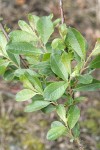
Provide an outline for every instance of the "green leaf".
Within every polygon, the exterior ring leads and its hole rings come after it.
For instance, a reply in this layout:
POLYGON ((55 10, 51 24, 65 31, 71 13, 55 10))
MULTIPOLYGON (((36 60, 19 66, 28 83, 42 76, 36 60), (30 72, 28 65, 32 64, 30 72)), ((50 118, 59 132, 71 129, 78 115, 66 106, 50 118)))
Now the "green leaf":
POLYGON ((57 54, 52 54, 51 57, 51 68, 53 72, 57 75, 58 75, 58 77, 62 78, 64 80, 68 80, 68 73, 65 66, 61 61, 61 56, 57 54))
POLYGON ((86 44, 85 40, 81 34, 80 33, 80 32, 75 29, 70 27, 69 29, 68 27, 68 30, 67 41, 75 52, 84 60, 86 55, 86 44))
POLYGON ((55 26, 56 28, 57 24, 58 26, 61 21, 61 19, 59 18, 57 19, 53 22, 54 28, 55 26))
POLYGON ((14 42, 32 42, 37 40, 37 39, 33 37, 33 35, 25 31, 20 30, 16 30, 12 32, 9 34, 9 36, 11 41, 14 42))
POLYGON ((57 113, 60 118, 66 123, 67 123, 66 115, 66 111, 64 105, 60 104, 57 106, 57 113))
POLYGON ((53 123, 52 121, 51 128, 55 127, 64 126, 61 122, 58 121, 54 121, 53 123))
POLYGON ((50 103, 50 102, 42 100, 34 100, 32 103, 27 106, 26 105, 25 112, 32 112, 40 110, 45 107, 49 105, 50 103))
POLYGON ((7 44, 7 40, 5 36, 1 30, 0 33, 0 52, 1 50, 3 54, 6 55, 8 55, 6 53, 6 49, 5 48, 7 44))
POLYGON ((50 62, 48 61, 42 61, 44 62, 40 62, 33 66, 35 69, 38 69, 36 70, 40 73, 39 74, 46 76, 52 75, 53 73, 51 69, 50 62))
POLYGON ((36 26, 39 19, 39 17, 35 15, 30 14, 29 13, 28 18, 30 25, 34 31, 36 28, 36 26))
POLYGON ((86 97, 79 97, 75 98, 73 102, 75 103, 73 104, 77 104, 86 100, 86 97))
POLYGON ((99 68, 100 68, 100 55, 99 55, 90 63, 89 67, 94 69, 99 68))
POLYGON ((72 129, 78 121, 80 116, 80 111, 78 107, 74 105, 75 106, 71 106, 68 112, 68 117, 67 115, 68 122, 68 126, 69 124, 70 129, 72 129))
POLYGON ((21 75, 20 78, 20 80, 23 84, 25 88, 30 88, 28 89, 34 90, 34 88, 29 80, 30 79, 25 76, 25 75, 21 75))
POLYGON ((12 70, 7 70, 4 74, 3 76, 6 81, 10 81, 14 79, 14 71, 12 70))
POLYGON ((74 137, 74 138, 78 138, 80 134, 80 128, 79 123, 77 123, 72 130, 74 137))
POLYGON ((63 40, 59 38, 57 38, 53 40, 52 43, 52 49, 58 50, 61 49, 59 50, 64 50, 65 48, 65 44, 63 40))
POLYGON ((87 74, 83 75, 80 75, 78 78, 78 82, 84 84, 88 84, 92 82, 93 81, 93 77, 91 75, 87 74))
POLYGON ((22 30, 34 35, 35 35, 35 34, 32 29, 25 21, 21 20, 20 21, 19 19, 18 24, 21 29, 22 30))
POLYGON ((5 73, 6 69, 9 64, 9 61, 5 60, 1 58, 0 59, 0 75, 3 75, 5 73))
POLYGON ((43 96, 38 94, 36 95, 32 98, 32 102, 33 101, 39 100, 37 101, 41 100, 44 100, 43 96))
POLYGON ((30 74, 31 76, 38 77, 39 75, 34 71, 30 69, 26 69, 20 68, 16 70, 15 73, 16 76, 19 77, 22 75, 24 75, 26 73, 30 74))
POLYGON ((100 89, 100 81, 94 79, 92 83, 85 85, 87 84, 82 84, 76 85, 78 86, 74 89, 72 90, 77 91, 94 91, 98 89, 100 89))
POLYGON ((32 76, 28 73, 26 73, 26 75, 29 80, 32 84, 33 86, 34 84, 35 89, 42 94, 43 94, 43 91, 42 86, 40 80, 36 77, 32 76))
POLYGON ((69 84, 63 81, 59 81, 61 82, 56 82, 52 83, 45 88, 44 93, 44 99, 47 100, 51 101, 55 101, 61 97, 64 93, 68 85, 69 84))
POLYGON ((28 55, 33 54, 40 54, 43 52, 41 50, 35 47, 31 44, 26 42, 13 42, 15 43, 10 43, 6 46, 6 50, 10 52, 10 53, 17 54, 24 54, 28 55))
POLYGON ((53 105, 51 104, 46 107, 42 109, 42 112, 47 113, 47 114, 52 112, 57 108, 53 105))
POLYGON ((37 94, 37 93, 29 89, 23 89, 25 90, 21 90, 21 91, 17 93, 16 97, 16 101, 25 101, 30 99, 37 94))
POLYGON ((11 61, 15 63, 19 68, 20 65, 20 58, 18 54, 14 54, 9 51, 7 51, 7 53, 11 61))
POLYGON ((65 40, 66 37, 68 32, 68 28, 67 28, 66 24, 61 24, 59 27, 59 32, 62 38, 65 40))
POLYGON ((38 20, 37 25, 37 31, 43 43, 46 44, 48 41, 50 37, 54 30, 53 25, 53 24, 50 18, 46 16, 47 17, 42 17, 38 20))
POLYGON ((96 43, 95 48, 93 50, 92 55, 94 56, 100 54, 100 39, 99 37, 96 43))
POLYGON ((69 74, 71 74, 71 61, 73 57, 71 53, 69 53, 63 52, 62 56, 61 57, 62 61, 65 66, 65 67, 69 74))
POLYGON ((47 139, 50 140, 55 140, 59 138, 60 136, 65 135, 65 134, 67 131, 66 127, 64 125, 61 125, 53 127, 48 131, 47 135, 47 139))

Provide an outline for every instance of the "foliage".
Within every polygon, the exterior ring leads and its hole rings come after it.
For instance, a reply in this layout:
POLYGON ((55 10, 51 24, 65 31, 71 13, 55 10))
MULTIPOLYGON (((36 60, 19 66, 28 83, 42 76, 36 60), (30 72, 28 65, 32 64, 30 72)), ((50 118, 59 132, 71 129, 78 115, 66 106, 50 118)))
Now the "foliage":
POLYGON ((31 99, 25 108, 25 112, 32 112, 40 110, 45 113, 50 113, 53 111, 55 111, 59 117, 59 121, 55 121, 51 124, 51 128, 47 134, 47 140, 54 140, 60 137, 66 135, 72 139, 70 140, 76 140, 79 135, 79 126, 80 110, 77 103, 83 102, 84 97, 74 98, 75 91, 92 91, 100 89, 100 81, 93 78, 92 73, 96 68, 100 68, 100 39, 98 39, 95 47, 91 53, 88 58, 86 58, 87 52, 87 45, 86 41, 79 31, 71 27, 67 27, 66 24, 61 24, 60 19, 52 21, 53 15, 41 17, 29 14, 28 16, 29 24, 22 20, 18 21, 19 27, 22 29, 13 31, 8 35, 9 39, 8 41, 2 31, 0 31, 0 73, 6 81, 16 80, 22 82, 24 89, 17 93, 16 97, 16 101, 20 102, 23 101, 27 101, 31 99), (50 38, 57 28, 59 32, 59 36, 56 39, 50 38), (93 56, 94 57, 93 61, 89 63, 89 59, 93 56), (63 99, 62 103, 58 100, 63 99), (73 68, 73 62, 76 65, 73 68))

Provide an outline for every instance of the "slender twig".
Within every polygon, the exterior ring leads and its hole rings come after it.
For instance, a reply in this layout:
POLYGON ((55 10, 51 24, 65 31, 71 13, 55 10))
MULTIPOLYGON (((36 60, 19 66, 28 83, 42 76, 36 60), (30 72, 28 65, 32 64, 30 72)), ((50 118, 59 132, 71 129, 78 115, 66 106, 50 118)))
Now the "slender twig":
POLYGON ((63 0, 59 0, 60 11, 61 15, 61 19, 62 25, 65 21, 64 15, 63 4, 63 0))
POLYGON ((25 68, 26 68, 27 70, 28 66, 24 60, 23 59, 21 55, 19 55, 22 63, 25 68))
POLYGON ((1 23, 0 24, 0 28, 1 30, 4 34, 7 39, 8 41, 9 39, 9 38, 3 27, 1 23))
POLYGON ((82 144, 78 138, 76 140, 77 147, 78 145, 79 150, 84 150, 84 148, 82 144))

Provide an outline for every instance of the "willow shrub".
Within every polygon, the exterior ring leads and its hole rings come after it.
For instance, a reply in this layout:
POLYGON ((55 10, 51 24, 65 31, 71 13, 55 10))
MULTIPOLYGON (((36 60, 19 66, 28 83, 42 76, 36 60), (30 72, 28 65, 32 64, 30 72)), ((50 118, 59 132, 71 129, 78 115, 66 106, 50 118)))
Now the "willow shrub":
POLYGON ((61 24, 60 18, 52 22, 53 15, 46 16, 40 17, 33 15, 29 14, 28 16, 29 24, 22 20, 21 19, 18 23, 20 30, 16 30, 11 32, 8 36, 9 40, 6 39, 6 37, 2 31, 0 31, 0 73, 5 80, 9 81, 14 80, 22 82, 23 86, 23 90, 22 90, 16 94, 16 102, 29 101, 29 102, 25 108, 25 112, 32 112, 40 110, 44 113, 48 114, 54 111, 58 116, 58 120, 51 123, 51 127, 47 134, 47 140, 55 140, 62 136, 67 136, 73 141, 78 138, 80 133, 79 126, 80 110, 78 106, 79 103, 84 101, 84 97, 74 97, 75 92, 80 91, 94 91, 100 88, 100 82, 91 75, 94 70, 100 67, 100 39, 97 40, 95 47, 88 57, 86 57, 87 53, 88 46, 86 41, 79 31, 74 28, 65 26, 67 24, 61 24), (58 33, 56 38, 54 38, 55 28, 58 33), (92 56, 94 58, 91 62, 89 61, 92 56))

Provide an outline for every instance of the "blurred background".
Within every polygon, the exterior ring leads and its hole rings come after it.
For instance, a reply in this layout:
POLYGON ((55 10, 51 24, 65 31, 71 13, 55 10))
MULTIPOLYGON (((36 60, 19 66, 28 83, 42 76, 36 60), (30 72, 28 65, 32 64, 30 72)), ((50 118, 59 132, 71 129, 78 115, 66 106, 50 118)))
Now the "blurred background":
MULTIPOLYGON (((24 113, 24 103, 19 103, 15 101, 15 94, 22 88, 20 83, 13 82, 9 82, 5 81, 0 77, 0 150, 66 150, 74 150, 76 146, 69 142, 68 138, 61 138, 54 142, 50 142, 46 140, 46 134, 50 126, 50 124, 57 116, 53 113, 47 116, 41 112, 31 113, 24 113)), ((100 0, 64 0, 64 9, 67 26, 72 26, 78 29, 86 38, 89 44, 89 50, 92 50, 93 47, 97 38, 100 37, 100 0)), ((3 26, 5 24, 13 30, 18 28, 17 23, 19 19, 23 19, 27 20, 27 14, 30 12, 36 15, 42 16, 43 15, 48 15, 53 12, 55 18, 60 17, 59 9, 58 0, 0 0, 0 17, 3 17, 3 26)), ((95 92, 81 93, 76 94, 86 96, 86 101, 82 104, 79 105, 82 110, 80 121, 81 129, 81 139, 83 143, 86 150, 100 150, 100 90, 95 92)), ((96 70, 93 76, 100 80, 100 70, 96 70)))

